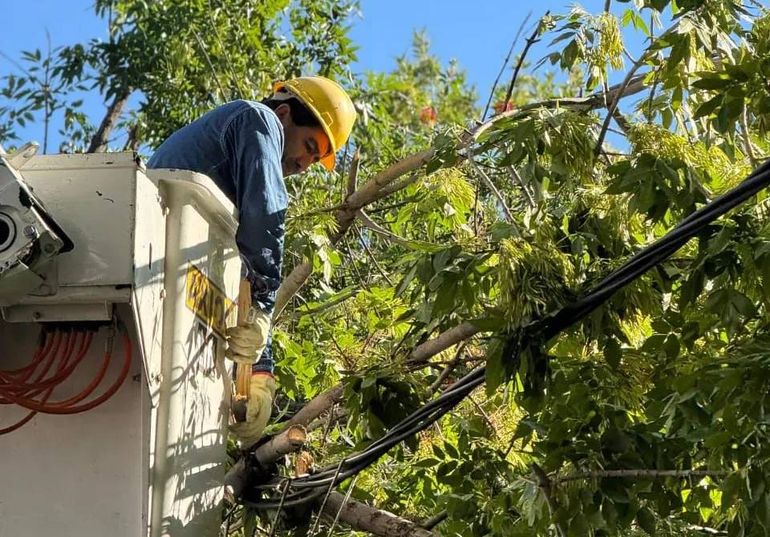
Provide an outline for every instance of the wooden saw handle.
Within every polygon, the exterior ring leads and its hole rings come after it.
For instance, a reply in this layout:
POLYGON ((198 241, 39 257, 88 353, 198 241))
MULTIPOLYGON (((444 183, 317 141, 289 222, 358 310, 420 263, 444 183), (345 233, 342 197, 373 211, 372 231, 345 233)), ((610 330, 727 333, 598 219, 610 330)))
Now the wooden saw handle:
MULTIPOLYGON (((237 324, 240 325, 246 324, 251 306, 251 287, 248 279, 243 279, 240 283, 237 303, 238 307, 237 312, 237 324)), ((251 365, 247 364, 236 363, 236 379, 235 384, 236 396, 236 400, 244 399, 248 400, 251 374, 251 365)))

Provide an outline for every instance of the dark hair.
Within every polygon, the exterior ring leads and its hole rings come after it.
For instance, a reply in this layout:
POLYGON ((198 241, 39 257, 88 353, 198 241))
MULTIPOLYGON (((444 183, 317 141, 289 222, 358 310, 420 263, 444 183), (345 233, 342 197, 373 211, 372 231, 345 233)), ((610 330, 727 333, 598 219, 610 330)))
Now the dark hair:
POLYGON ((263 104, 274 110, 281 104, 287 104, 290 108, 292 120, 297 126, 308 127, 320 127, 321 125, 317 117, 304 105, 296 98, 293 98, 285 100, 279 100, 267 98, 261 101, 263 104))

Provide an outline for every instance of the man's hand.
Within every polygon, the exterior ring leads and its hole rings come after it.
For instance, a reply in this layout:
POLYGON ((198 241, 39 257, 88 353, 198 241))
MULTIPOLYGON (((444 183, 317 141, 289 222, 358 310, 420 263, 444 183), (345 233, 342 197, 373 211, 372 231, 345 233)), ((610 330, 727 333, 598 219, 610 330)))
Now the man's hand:
POLYGON ((266 372, 254 373, 250 381, 249 396, 247 404, 246 421, 231 425, 230 430, 238 439, 242 449, 247 449, 259 440, 270 418, 273 398, 276 390, 274 378, 272 374, 266 372))
POLYGON ((227 345, 226 356, 235 362, 246 364, 253 364, 259 359, 266 345, 270 326, 270 315, 258 309, 251 308, 246 322, 238 326, 227 328, 227 345))

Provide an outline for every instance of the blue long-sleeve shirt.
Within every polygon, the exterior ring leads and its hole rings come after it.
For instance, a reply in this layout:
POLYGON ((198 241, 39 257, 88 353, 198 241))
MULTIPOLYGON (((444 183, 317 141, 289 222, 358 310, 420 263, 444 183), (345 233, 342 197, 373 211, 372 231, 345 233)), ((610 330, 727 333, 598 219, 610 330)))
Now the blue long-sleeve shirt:
MULTIPOLYGON (((148 162, 148 168, 171 168, 191 170, 208 175, 236 206, 240 215, 236 239, 244 267, 243 274, 251 281, 252 302, 268 314, 272 314, 276 292, 280 284, 285 230, 284 223, 288 200, 281 164, 284 142, 283 128, 278 118, 270 108, 258 102, 237 100, 218 107, 173 134, 162 143, 148 162)), ((253 370, 273 370, 271 341, 253 370)))

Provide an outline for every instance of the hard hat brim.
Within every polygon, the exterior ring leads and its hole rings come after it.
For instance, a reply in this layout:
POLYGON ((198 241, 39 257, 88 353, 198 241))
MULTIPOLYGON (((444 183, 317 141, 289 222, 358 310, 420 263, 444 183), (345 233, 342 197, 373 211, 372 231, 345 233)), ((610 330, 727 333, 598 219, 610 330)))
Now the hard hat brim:
POLYGON ((326 156, 320 159, 320 163, 329 171, 334 171, 336 163, 336 157, 333 151, 326 156))

